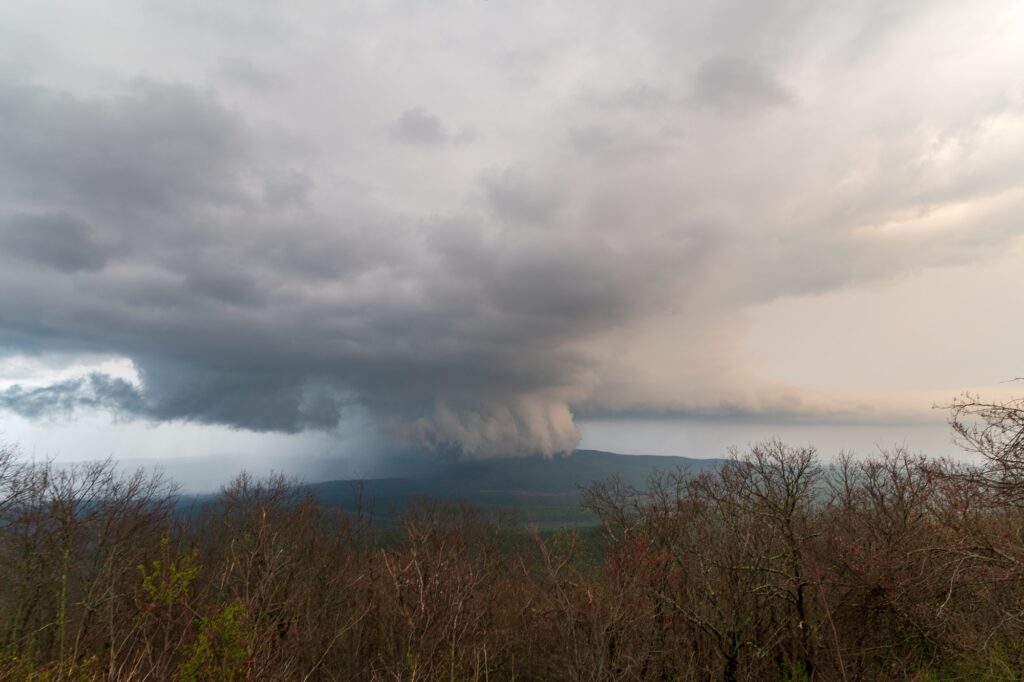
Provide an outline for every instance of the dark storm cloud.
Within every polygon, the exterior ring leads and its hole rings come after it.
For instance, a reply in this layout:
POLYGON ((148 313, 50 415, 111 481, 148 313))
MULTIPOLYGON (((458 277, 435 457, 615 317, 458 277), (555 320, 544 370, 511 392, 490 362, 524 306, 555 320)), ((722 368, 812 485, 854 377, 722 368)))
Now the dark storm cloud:
POLYGON ((1023 108, 1010 83, 1013 27, 991 29, 929 10, 908 11, 886 40, 871 40, 885 4, 872 1, 813 6, 784 2, 640 3, 608 15, 587 4, 447 4, 422 10, 380 2, 358 9, 313 1, 303 13, 243 3, 141 5, 124 19, 133 30, 118 38, 93 17, 56 24, 28 10, 0 35, 21 67, 0 71, 0 346, 4 353, 76 353, 130 358, 138 381, 94 375, 45 387, 3 389, 0 405, 31 417, 91 408, 160 421, 184 420, 261 431, 331 429, 354 406, 367 409, 391 432, 476 454, 560 450, 577 442, 572 414, 835 414, 834 405, 763 379, 741 349, 746 312, 780 297, 822 294, 939 265, 972 263, 999 251, 1019 233, 1023 108), (951 24, 969 26, 950 43, 933 39, 951 24))
MULTIPOLYGON (((438 226, 426 238, 421 227, 372 206, 353 203, 342 219, 327 217, 305 203, 306 177, 263 170, 253 162, 260 150, 241 119, 207 93, 140 81, 118 96, 85 100, 32 88, 6 89, 2 96, 5 116, 13 122, 0 142, 0 173, 7 202, 22 209, 4 218, 4 259, 10 263, 0 273, 0 310, 5 334, 28 352, 70 348, 129 356, 139 371, 140 386, 97 376, 38 389, 8 388, 2 404, 25 415, 100 407, 153 420, 187 420, 255 430, 293 431, 334 426, 352 399, 371 406, 395 428, 442 446, 448 440, 483 453, 492 448, 551 451, 571 447, 576 433, 561 394, 575 386, 586 357, 566 344, 631 312, 631 300, 656 283, 649 272, 623 270, 605 245, 569 243, 552 253, 550 238, 525 232, 495 239, 472 239, 472 231, 505 230, 485 215, 464 219, 463 228, 438 226)), ((547 222, 562 201, 552 190, 509 172, 483 182, 498 220, 547 222)))
POLYGON ((337 390, 291 374, 288 367, 263 370, 247 368, 242 370, 209 363, 203 368, 194 363, 183 371, 181 364, 156 361, 141 364, 140 376, 146 391, 132 407, 139 416, 159 421, 185 420, 211 424, 223 424, 254 431, 297 432, 308 428, 321 429, 335 426, 342 415, 345 399, 337 390))

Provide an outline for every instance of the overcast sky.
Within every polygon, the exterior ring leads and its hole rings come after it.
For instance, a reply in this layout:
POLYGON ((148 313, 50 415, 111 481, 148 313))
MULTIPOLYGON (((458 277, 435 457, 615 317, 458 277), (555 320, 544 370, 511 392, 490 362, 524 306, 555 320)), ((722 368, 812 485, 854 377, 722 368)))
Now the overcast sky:
POLYGON ((187 1, 54 2, 13 0, 0 4, 0 432, 30 449, 88 456, 363 448, 409 443, 474 456, 563 451, 584 446, 711 455, 721 442, 840 428, 857 444, 919 437, 919 448, 946 441, 939 404, 966 389, 1006 395, 1024 365, 1024 4, 1018 1, 648 2, 477 0, 421 2, 187 1))

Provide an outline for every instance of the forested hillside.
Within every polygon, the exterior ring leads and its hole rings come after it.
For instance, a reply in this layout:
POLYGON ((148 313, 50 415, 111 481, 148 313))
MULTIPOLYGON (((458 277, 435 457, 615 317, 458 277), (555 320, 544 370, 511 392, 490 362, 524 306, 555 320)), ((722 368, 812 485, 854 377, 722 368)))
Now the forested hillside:
POLYGON ((321 505, 354 511, 358 508, 377 524, 392 525, 400 522, 402 512, 414 500, 425 497, 468 503, 487 516, 512 515, 519 523, 535 523, 545 529, 598 524, 598 518, 581 504, 583 487, 592 482, 616 478, 626 485, 643 487, 654 472, 661 471, 678 471, 692 475, 717 467, 723 460, 664 456, 626 455, 590 450, 578 450, 570 455, 542 456, 456 461, 420 476, 359 481, 345 480, 313 483, 309 487, 321 505))

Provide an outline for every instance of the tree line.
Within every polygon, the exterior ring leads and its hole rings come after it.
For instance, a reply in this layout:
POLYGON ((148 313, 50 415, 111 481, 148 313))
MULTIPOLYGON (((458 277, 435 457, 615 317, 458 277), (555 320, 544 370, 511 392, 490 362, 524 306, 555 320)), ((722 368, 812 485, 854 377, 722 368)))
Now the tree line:
POLYGON ((978 456, 974 464, 929 459, 900 448, 869 458, 821 458, 815 450, 771 440, 734 453, 722 467, 693 477, 681 471, 656 473, 642 490, 610 478, 583 489, 583 504, 600 519, 600 531, 539 532, 458 504, 423 500, 409 506, 397 528, 374 525, 369 513, 323 508, 308 490, 287 478, 240 475, 207 504, 188 509, 170 481, 151 473, 120 474, 110 462, 63 467, 22 461, 11 448, 0 450, 0 680, 525 680, 1017 680, 1024 676, 1024 401, 990 402, 966 395, 951 405, 951 425, 960 445, 978 456))

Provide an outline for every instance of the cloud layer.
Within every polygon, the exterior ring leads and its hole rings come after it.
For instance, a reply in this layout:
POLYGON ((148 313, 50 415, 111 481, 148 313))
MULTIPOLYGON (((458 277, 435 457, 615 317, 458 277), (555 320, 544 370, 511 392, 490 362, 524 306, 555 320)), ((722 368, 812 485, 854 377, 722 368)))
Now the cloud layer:
POLYGON ((755 362, 738 349, 747 310, 777 299, 854 287, 934 266, 984 260, 1018 237, 1024 199, 1024 88, 1015 69, 1024 55, 1024 22, 1008 2, 967 9, 957 2, 894 16, 884 2, 805 7, 790 3, 686 5, 650 1, 612 10, 580 2, 552 7, 444 2, 429 11, 384 3, 356 10, 312 3, 286 13, 245 3, 132 5, 123 15, 132 28, 111 55, 91 47, 110 30, 88 16, 53 27, 46 7, 9 11, 0 40, 12 46, 0 68, 0 347, 10 354, 78 353, 130 358, 135 381, 99 374, 0 391, 0 407, 33 417, 88 408, 157 421, 185 420, 262 431, 332 429, 354 405, 369 409, 389 434, 475 455, 568 451, 579 439, 572 414, 849 414, 864 406, 761 378, 755 362))

